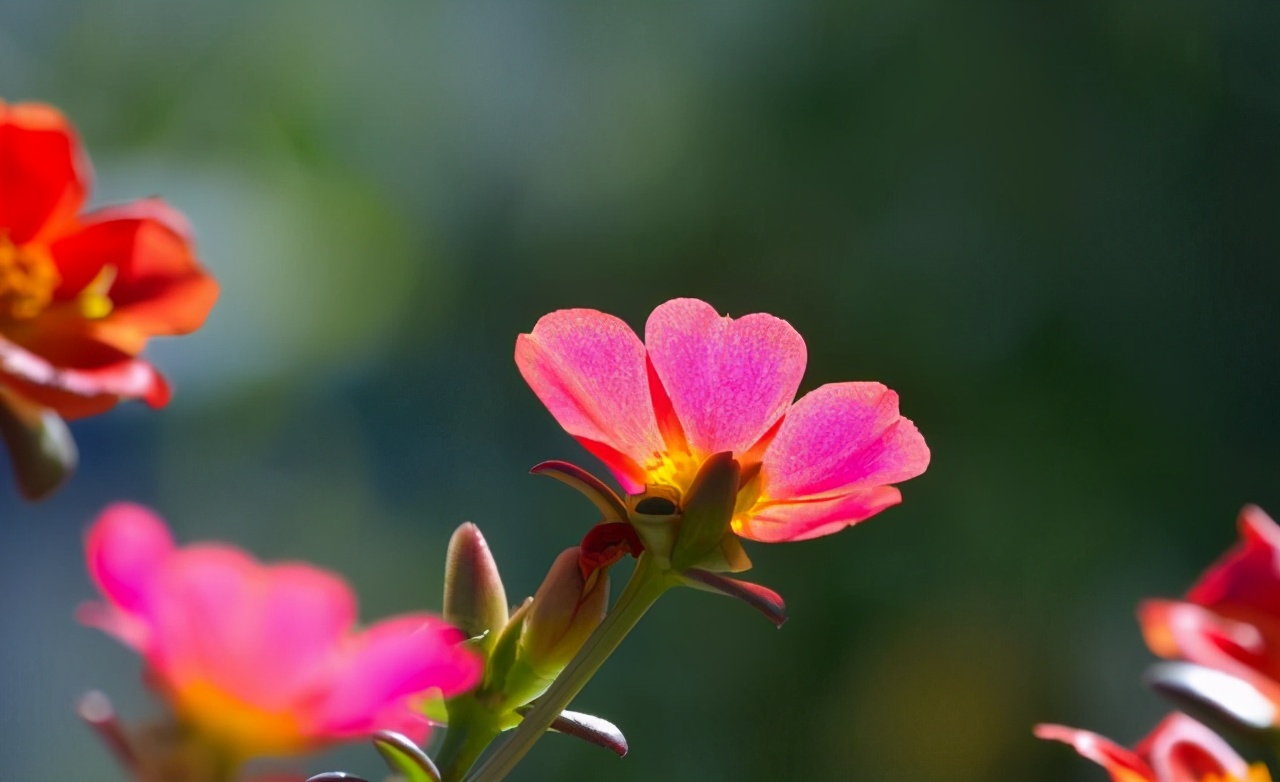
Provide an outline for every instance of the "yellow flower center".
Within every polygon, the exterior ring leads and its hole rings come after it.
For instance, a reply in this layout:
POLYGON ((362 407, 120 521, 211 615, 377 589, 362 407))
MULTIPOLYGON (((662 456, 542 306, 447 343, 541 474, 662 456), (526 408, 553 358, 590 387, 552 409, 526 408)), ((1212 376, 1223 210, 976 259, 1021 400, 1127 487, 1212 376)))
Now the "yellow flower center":
POLYGON ((211 740, 242 758, 272 755, 294 754, 306 749, 308 744, 295 715, 286 710, 271 710, 245 701, 205 681, 197 680, 182 686, 176 695, 179 712, 211 740))
POLYGON ((646 484, 667 486, 677 489, 682 496, 691 487, 702 462, 689 452, 664 452, 654 454, 643 466, 646 473, 646 484))
POLYGON ((38 245, 16 246, 5 233, 0 233, 0 319, 21 320, 33 318, 47 308, 60 281, 58 270, 46 249, 38 245))

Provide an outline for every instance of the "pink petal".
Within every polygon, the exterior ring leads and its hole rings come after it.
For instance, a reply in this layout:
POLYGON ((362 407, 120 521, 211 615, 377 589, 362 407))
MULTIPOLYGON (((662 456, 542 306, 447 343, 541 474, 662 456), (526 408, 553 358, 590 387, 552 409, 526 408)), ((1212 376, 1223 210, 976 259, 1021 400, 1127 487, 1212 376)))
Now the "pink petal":
POLYGON ((1126 748, 1120 746, 1108 739, 1092 732, 1075 729, 1059 725, 1042 724, 1035 727, 1034 732, 1038 738, 1058 741, 1071 745, 1082 756, 1102 766, 1109 771, 1116 782, 1127 782, 1126 778, 1121 776, 1121 772, 1137 775, 1140 779, 1156 782, 1157 778, 1154 772, 1138 754, 1126 748))
POLYGON ((342 663, 334 668, 332 688, 317 709, 315 730, 319 733, 336 737, 365 734, 381 728, 403 730, 414 695, 438 688, 446 698, 462 693, 478 683, 482 670, 482 660, 462 645, 465 635, 430 614, 401 616, 378 623, 351 639, 342 663))
POLYGON ((901 502, 901 493, 895 488, 888 485, 863 489, 857 489, 845 494, 814 500, 767 502, 757 506, 749 516, 734 520, 734 531, 740 536, 763 542, 784 542, 805 540, 832 534, 875 515, 885 509, 901 502))
POLYGON ((86 533, 85 541, 88 570, 91 578, 107 599, 123 610, 140 613, 146 610, 155 575, 175 550, 175 544, 165 523, 147 508, 129 503, 117 503, 106 508, 86 533))
POLYGON ((712 306, 697 299, 676 299, 657 306, 646 323, 645 346, 694 454, 702 456, 729 450, 740 456, 756 444, 785 413, 798 389, 808 359, 803 339, 786 321, 760 312, 735 319, 720 316, 712 306))
POLYGON ((119 503, 108 507, 91 526, 85 537, 87 566, 90 577, 108 602, 83 605, 77 614, 82 622, 114 635, 129 646, 142 650, 150 639, 150 619, 147 615, 152 602, 156 577, 176 549, 170 532, 162 520, 146 508, 128 503, 119 503))
POLYGON ((171 560, 158 584, 165 594, 158 614, 154 669, 176 689, 195 680, 265 709, 284 709, 332 663, 345 632, 355 620, 355 602, 343 580, 310 566, 289 564, 265 567, 237 549, 210 543, 186 547, 171 560))
POLYGON ((280 693, 280 702, 293 697, 334 659, 346 635, 357 619, 356 598, 344 580, 335 575, 308 565, 296 564, 280 564, 266 568, 265 589, 256 608, 257 635, 256 694, 274 692, 280 693))
POLYGON ((628 326, 618 318, 588 308, 556 311, 541 318, 530 334, 518 336, 514 358, 524 378, 561 426, 607 465, 629 491, 638 491, 644 484, 643 463, 664 450, 650 397, 644 346, 628 326))
POLYGON ((1172 714, 1138 745, 1137 752, 1146 758, 1159 780, 1202 780, 1213 776, 1244 780, 1248 778, 1248 764, 1219 736, 1204 725, 1182 714, 1172 714))
POLYGON ((930 462, 929 449, 913 423, 899 414, 897 394, 879 383, 850 382, 825 385, 807 394, 791 408, 764 456, 762 473, 765 495, 774 500, 838 493, 903 481, 921 474, 930 462))

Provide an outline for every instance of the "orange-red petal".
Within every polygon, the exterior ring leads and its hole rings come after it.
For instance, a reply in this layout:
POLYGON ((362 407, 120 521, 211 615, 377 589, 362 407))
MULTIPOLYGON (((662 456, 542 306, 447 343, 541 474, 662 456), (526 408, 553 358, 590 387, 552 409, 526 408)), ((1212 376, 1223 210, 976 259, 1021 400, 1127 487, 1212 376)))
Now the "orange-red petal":
POLYGON ((126 357, 111 362, 85 368, 71 368, 56 366, 44 358, 0 337, 0 381, 27 399, 53 409, 65 418, 74 419, 99 413, 109 409, 122 399, 140 399, 153 407, 161 407, 168 403, 171 393, 169 385, 155 368, 143 361, 126 357))
POLYGON ((99 319, 83 321, 85 336, 133 355, 141 351, 149 337, 185 334, 201 327, 218 295, 218 284, 197 262, 185 217, 161 201, 151 199, 98 211, 86 217, 79 230, 54 242, 50 248, 63 281, 54 296, 60 301, 71 301, 106 271, 111 283, 104 293, 113 305, 109 314, 99 319))
POLYGON ((50 238, 69 225, 85 199, 90 177, 89 165, 74 131, 60 112, 47 105, 31 103, 9 105, 0 100, 0 228, 14 244, 23 244, 37 238, 50 238))

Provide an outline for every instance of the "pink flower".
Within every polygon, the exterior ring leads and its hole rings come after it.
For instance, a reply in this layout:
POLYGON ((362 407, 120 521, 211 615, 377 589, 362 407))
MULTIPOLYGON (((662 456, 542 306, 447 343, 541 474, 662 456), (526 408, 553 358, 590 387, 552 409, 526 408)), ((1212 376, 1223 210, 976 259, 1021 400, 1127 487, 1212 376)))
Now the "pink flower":
POLYGON ((850 382, 825 385, 794 401, 807 362, 803 338, 786 322, 765 313, 735 318, 721 317, 708 303, 693 299, 675 299, 656 308, 646 323, 644 343, 621 319, 590 309, 561 310, 542 317, 531 332, 519 336, 514 354, 522 375, 563 428, 609 467, 627 492, 638 495, 652 485, 687 491, 704 460, 715 453, 732 452, 746 478, 737 499, 732 529, 741 536, 762 542, 800 540, 831 534, 900 502, 901 494, 892 484, 920 475, 928 466, 930 451, 913 423, 899 414, 897 394, 877 382, 850 382))
POLYGON ((1139 619, 1149 648, 1162 657, 1181 659, 1232 675, 1249 683, 1280 708, 1280 527, 1257 506, 1246 506, 1239 515, 1241 542, 1203 575, 1188 593, 1185 601, 1148 600, 1139 607, 1139 619))
POLYGON ((411 614, 388 619, 356 632, 356 599, 341 577, 302 563, 262 564, 230 545, 203 543, 177 548, 164 522, 144 507, 119 503, 108 508, 86 533, 87 569, 106 601, 81 607, 80 621, 110 633, 143 655, 149 677, 180 718, 236 759, 294 753, 387 729, 424 736, 426 724, 414 708, 421 695, 436 689, 447 697, 465 692, 479 681, 482 662, 462 645, 463 634, 430 614, 411 614))
POLYGON ((1080 755, 1104 767, 1110 774, 1113 782, 1270 782, 1269 774, 1263 765, 1249 766, 1225 741, 1205 726, 1182 714, 1173 714, 1166 718, 1133 750, 1122 747, 1103 737, 1090 732, 1057 725, 1038 725, 1034 732, 1039 738, 1059 741, 1072 745, 1080 755))

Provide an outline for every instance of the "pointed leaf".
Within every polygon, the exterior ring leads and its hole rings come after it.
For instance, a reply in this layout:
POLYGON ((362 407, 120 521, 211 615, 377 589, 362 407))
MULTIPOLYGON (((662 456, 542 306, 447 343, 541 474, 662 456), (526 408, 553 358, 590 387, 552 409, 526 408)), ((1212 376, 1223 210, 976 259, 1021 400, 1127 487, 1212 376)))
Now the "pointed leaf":
POLYGON ((570 711, 564 711, 552 724, 551 729, 557 732, 575 737, 613 752, 620 757, 624 757, 629 750, 628 742, 618 727, 609 721, 588 714, 570 711))
POLYGON ((779 628, 788 619, 783 598, 775 592, 763 586, 731 578, 695 568, 691 568, 683 572, 686 584, 693 587, 731 597, 746 604, 759 612, 779 628))
POLYGON ((1149 686, 1187 712, 1207 722, 1227 727, 1237 732, 1256 734, 1271 730, 1277 726, 1277 706, 1250 683, 1229 674, 1199 665, 1182 662, 1163 662, 1150 667, 1143 679, 1149 686))
POLYGON ((492 650, 485 672, 485 679, 481 689, 492 692, 501 692, 505 691, 507 677, 516 659, 520 639, 522 635, 524 623, 534 599, 529 597, 512 613, 507 625, 499 635, 492 650))
POLYGON ((540 463, 531 469, 530 473, 536 475, 548 475, 574 488, 590 500, 601 512, 606 521, 615 522, 625 522, 627 518, 626 506, 618 496, 604 483, 586 470, 567 462, 553 460, 540 463))
POLYGON ((43 499, 58 488, 70 475, 77 465, 78 455, 74 440, 64 421, 53 411, 35 404, 0 386, 0 433, 8 447, 19 490, 29 500, 43 499))
POLYGON ((432 760, 413 742, 401 734, 386 730, 375 733, 372 742, 391 770, 404 777, 405 782, 441 782, 440 774, 432 760))

